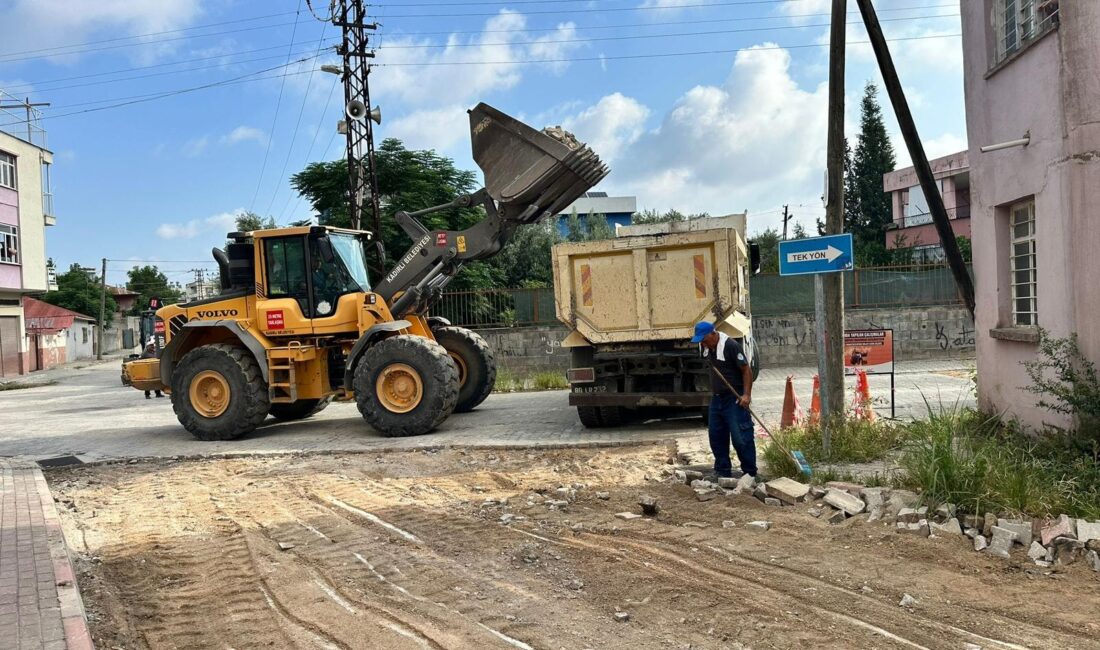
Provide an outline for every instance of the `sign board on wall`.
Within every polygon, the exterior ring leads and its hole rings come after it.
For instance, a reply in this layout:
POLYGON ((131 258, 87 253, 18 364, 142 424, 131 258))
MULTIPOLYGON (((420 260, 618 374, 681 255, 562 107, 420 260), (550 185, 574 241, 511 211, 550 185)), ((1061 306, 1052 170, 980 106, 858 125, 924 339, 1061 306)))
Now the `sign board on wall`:
POLYGON ((859 330, 844 330, 844 362, 846 374, 855 374, 856 370, 862 370, 869 374, 892 374, 894 370, 894 360, 893 329, 863 329, 859 330))

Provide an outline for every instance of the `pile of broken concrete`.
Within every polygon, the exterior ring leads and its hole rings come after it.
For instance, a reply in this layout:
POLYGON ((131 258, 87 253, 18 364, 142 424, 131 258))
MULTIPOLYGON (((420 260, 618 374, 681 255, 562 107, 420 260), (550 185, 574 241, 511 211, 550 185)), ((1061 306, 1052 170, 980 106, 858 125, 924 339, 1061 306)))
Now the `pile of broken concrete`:
POLYGON ((1021 547, 1035 564, 1042 567, 1063 566, 1082 560, 1095 571, 1100 572, 1100 522, 1074 519, 1064 515, 1052 520, 998 517, 993 514, 959 514, 954 504, 941 504, 932 511, 922 503, 921 496, 909 490, 867 486, 844 482, 828 482, 824 486, 808 485, 785 477, 758 484, 749 475, 736 479, 720 478, 715 482, 705 480, 701 472, 681 469, 675 471, 675 478, 691 486, 699 500, 708 501, 722 494, 751 494, 764 503, 775 507, 808 505, 810 515, 838 524, 857 516, 866 515, 868 522, 878 522, 895 528, 897 532, 922 537, 964 535, 972 540, 974 550, 1007 559, 1016 547, 1021 547))

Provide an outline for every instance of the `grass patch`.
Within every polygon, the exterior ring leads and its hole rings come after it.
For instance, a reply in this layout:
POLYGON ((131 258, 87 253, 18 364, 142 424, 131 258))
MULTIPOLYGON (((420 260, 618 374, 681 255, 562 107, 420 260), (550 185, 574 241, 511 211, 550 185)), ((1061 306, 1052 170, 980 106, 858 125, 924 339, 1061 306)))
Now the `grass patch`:
MULTIPOLYGON (((780 444, 790 451, 801 450, 810 464, 814 467, 814 479, 822 481, 845 480, 851 476, 833 476, 835 471, 828 469, 818 469, 818 464, 853 463, 864 463, 882 459, 888 455, 901 449, 910 433, 904 426, 890 422, 878 421, 846 420, 834 424, 830 429, 830 453, 826 455, 823 449, 821 426, 811 426, 800 429, 786 429, 775 434, 780 444)), ((762 457, 771 475, 798 478, 801 474, 798 465, 777 444, 767 444, 762 451, 762 457)))
POLYGON ((532 383, 536 390, 557 390, 570 388, 565 376, 560 373, 551 371, 544 371, 534 375, 532 383))
POLYGON ((35 388, 55 385, 59 382, 56 380, 45 380, 47 381, 35 382, 12 381, 4 383, 0 383, 0 391, 18 390, 35 388))
POLYGON ((497 373, 494 388, 494 392, 500 392, 504 393, 513 392, 518 392, 524 389, 524 380, 512 372, 504 369, 499 369, 497 373))
POLYGON ((1056 433, 1032 438, 1017 427, 969 409, 934 409, 929 405, 929 418, 907 425, 913 435, 900 460, 901 471, 896 480, 902 485, 921 489, 928 503, 953 503, 966 513, 1009 513, 1043 517, 1064 514, 1092 519, 1100 518, 1100 462, 1094 454, 1083 453, 1077 440, 1072 434, 1056 433))

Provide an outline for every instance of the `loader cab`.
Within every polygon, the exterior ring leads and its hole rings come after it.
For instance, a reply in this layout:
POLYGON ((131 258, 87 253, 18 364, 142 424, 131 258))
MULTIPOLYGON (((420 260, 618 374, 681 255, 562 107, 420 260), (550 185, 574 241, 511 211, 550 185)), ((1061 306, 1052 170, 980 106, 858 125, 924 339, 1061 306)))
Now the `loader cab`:
POLYGON ((370 290, 370 281, 367 271, 365 246, 370 242, 370 233, 321 227, 299 227, 229 234, 231 242, 227 247, 222 275, 229 278, 233 289, 255 291, 257 325, 270 336, 313 334, 319 325, 327 332, 340 331, 345 320, 351 330, 356 330, 358 302, 344 296, 355 296, 370 290))

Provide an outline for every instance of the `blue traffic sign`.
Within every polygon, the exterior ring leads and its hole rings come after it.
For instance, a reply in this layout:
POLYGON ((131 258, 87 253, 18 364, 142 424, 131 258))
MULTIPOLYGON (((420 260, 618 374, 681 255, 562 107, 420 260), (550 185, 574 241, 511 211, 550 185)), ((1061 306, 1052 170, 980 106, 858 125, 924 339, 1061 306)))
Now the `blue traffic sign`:
POLYGON ((780 276, 814 274, 849 271, 854 268, 853 240, 850 233, 813 238, 779 241, 779 272, 780 276))

